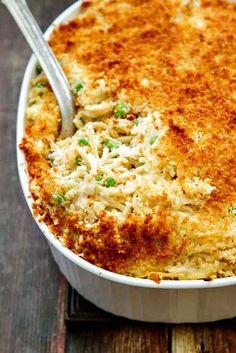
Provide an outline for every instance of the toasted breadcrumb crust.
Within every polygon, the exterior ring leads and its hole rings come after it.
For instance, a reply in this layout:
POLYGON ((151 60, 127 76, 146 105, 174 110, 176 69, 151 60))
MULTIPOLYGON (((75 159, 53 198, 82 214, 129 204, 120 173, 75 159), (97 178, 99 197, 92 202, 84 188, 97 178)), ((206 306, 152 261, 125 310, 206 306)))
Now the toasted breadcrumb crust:
POLYGON ((50 44, 58 58, 69 80, 75 99, 77 111, 74 121, 77 130, 74 136, 60 140, 60 113, 54 96, 43 72, 33 80, 29 98, 25 136, 21 144, 27 160, 34 211, 39 220, 46 223, 55 236, 68 248, 91 263, 111 271, 132 276, 152 279, 158 282, 162 279, 211 279, 236 275, 236 69, 236 5, 234 1, 212 0, 165 0, 102 0, 84 1, 78 18, 56 28, 50 40, 50 44))

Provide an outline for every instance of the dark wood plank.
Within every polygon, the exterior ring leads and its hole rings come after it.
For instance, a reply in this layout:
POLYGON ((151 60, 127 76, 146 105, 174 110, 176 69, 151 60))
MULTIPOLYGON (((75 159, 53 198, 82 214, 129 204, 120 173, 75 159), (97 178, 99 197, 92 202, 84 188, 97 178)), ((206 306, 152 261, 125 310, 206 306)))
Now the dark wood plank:
POLYGON ((123 325, 119 327, 88 329, 83 329, 78 333, 69 332, 67 336, 67 353, 142 353, 168 353, 168 329, 164 326, 160 325, 153 327, 152 325, 144 324, 134 325, 131 324, 127 325, 123 325))
MULTIPOLYGON (((0 137, 0 193, 1 197, 0 208, 0 344, 0 353, 17 353, 22 352, 27 353, 46 352, 60 353, 64 352, 65 333, 63 319, 65 286, 57 268, 52 259, 46 242, 31 218, 21 192, 17 174, 15 150, 15 126, 17 105, 20 86, 25 66, 30 54, 28 47, 18 29, 4 7, 0 3, 0 137)), ((56 15, 73 2, 69 0, 60 1, 32 0, 28 3, 44 29, 56 15)))
POLYGON ((172 353, 236 353, 236 320, 231 320, 229 321, 224 321, 216 323, 212 323, 199 325, 184 325, 174 326, 172 330, 172 353))

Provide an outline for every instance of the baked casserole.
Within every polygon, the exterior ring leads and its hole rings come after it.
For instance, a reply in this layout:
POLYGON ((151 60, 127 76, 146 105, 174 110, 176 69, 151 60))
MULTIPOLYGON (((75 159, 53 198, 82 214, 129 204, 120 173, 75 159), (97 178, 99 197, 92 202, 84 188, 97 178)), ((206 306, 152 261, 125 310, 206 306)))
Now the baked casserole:
POLYGON ((76 131, 73 136, 65 139, 60 138, 60 114, 58 106, 47 79, 39 66, 30 90, 26 121, 25 136, 21 144, 27 160, 34 211, 40 221, 44 222, 61 242, 79 256, 99 267, 118 273, 141 278, 148 278, 158 281, 162 279, 211 279, 236 275, 236 2, 223 0, 144 0, 83 1, 80 13, 77 18, 56 28, 50 40, 50 44, 70 82, 76 106, 76 114, 74 120, 76 131))

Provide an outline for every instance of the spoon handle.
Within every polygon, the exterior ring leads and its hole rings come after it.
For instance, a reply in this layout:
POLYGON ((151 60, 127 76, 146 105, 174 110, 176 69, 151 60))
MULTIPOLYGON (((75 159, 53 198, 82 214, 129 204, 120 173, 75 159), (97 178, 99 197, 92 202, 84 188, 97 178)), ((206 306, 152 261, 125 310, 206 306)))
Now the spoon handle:
POLYGON ((26 40, 36 56, 47 77, 58 102, 61 114, 62 121, 61 130, 61 136, 64 138, 73 134, 74 126, 73 127, 74 104, 72 95, 68 81, 56 58, 45 39, 37 23, 27 5, 26 0, 0 0, 8 9, 17 24, 21 30, 26 40))

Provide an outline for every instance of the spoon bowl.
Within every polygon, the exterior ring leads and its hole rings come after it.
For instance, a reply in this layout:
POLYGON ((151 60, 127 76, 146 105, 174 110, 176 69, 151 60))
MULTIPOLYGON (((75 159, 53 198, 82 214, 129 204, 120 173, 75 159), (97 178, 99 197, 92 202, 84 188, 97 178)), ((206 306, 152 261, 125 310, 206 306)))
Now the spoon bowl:
POLYGON ((74 129, 73 120, 75 111, 73 97, 68 81, 53 52, 44 38, 42 33, 25 0, 0 0, 7 8, 16 22, 25 38, 35 55, 45 73, 55 95, 61 112, 61 137, 65 138, 73 135, 74 129))

